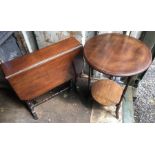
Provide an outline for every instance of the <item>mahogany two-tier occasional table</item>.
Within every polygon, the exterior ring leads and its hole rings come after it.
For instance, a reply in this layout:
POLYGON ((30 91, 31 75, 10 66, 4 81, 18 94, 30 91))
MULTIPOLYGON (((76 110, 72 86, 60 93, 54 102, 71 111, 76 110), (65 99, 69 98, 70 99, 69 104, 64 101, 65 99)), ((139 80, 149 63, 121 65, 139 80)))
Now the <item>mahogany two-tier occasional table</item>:
POLYGON ((106 34, 98 35, 92 38, 87 41, 84 47, 84 56, 86 60, 89 65, 89 71, 88 86, 90 89, 90 82, 91 70, 94 69, 100 72, 110 76, 113 77, 125 77, 127 78, 127 82, 125 86, 121 97, 119 103, 116 104, 116 116, 118 119, 118 114, 121 102, 129 84, 130 80, 132 76, 140 73, 145 71, 150 65, 152 61, 152 55, 150 50, 143 42, 132 37, 127 36, 122 34, 110 33, 112 34, 106 34))

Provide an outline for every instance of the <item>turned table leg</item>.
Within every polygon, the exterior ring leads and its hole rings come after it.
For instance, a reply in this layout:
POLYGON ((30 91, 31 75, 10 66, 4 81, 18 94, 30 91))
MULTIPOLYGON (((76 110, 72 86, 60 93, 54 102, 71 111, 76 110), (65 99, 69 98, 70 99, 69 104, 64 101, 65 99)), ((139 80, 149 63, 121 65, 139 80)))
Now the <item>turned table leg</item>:
POLYGON ((121 104, 123 98, 129 85, 129 83, 131 79, 131 77, 128 77, 127 80, 127 82, 122 94, 119 102, 116 106, 116 118, 119 119, 119 111, 121 104))
POLYGON ((75 91, 77 91, 76 87, 77 89, 77 75, 78 77, 76 70, 74 62, 72 62, 72 66, 74 74, 74 81, 72 78, 71 83, 71 87, 74 88, 75 91))
POLYGON ((30 101, 25 101, 28 108, 32 115, 35 120, 39 119, 38 118, 38 117, 34 109, 34 102, 29 100, 30 101))

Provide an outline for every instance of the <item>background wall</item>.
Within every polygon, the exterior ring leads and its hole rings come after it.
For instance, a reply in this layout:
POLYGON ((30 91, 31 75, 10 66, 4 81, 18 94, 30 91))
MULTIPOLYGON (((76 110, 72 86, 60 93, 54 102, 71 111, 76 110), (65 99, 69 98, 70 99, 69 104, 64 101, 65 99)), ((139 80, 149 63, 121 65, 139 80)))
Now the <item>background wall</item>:
POLYGON ((82 31, 35 31, 35 33, 34 31, 35 35, 38 46, 39 49, 55 43, 69 37, 75 37, 78 41, 82 42, 82 31))

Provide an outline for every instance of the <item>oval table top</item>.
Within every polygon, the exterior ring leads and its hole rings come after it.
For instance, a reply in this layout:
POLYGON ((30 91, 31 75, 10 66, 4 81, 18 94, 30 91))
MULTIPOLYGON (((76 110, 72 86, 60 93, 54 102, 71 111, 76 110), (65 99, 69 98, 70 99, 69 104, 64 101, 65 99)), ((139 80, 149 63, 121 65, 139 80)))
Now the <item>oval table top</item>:
POLYGON ((152 55, 150 49, 142 42, 132 37, 120 34, 112 33, 110 34, 106 34, 98 35, 92 38, 87 41, 84 47, 84 56, 89 65, 91 66, 98 71, 109 75, 118 76, 130 76, 135 75, 144 71, 149 67, 152 61, 152 55))

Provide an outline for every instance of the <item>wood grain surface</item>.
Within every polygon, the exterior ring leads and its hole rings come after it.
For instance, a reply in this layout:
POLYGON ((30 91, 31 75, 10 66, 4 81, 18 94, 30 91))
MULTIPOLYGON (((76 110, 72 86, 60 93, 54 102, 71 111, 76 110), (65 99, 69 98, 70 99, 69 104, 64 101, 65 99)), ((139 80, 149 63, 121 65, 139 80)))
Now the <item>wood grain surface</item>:
MULTIPOLYGON (((21 100, 29 100, 33 99, 54 88, 68 81, 73 78, 75 77, 72 65, 73 60, 82 52, 83 48, 81 44, 76 39, 72 37, 59 42, 30 54, 25 55, 21 57, 15 59, 2 64, 1 66, 4 73, 10 84, 15 91, 18 96, 21 100)), ((76 66, 79 64, 75 64, 76 66)))
POLYGON ((105 34, 96 36, 87 41, 84 47, 84 55, 87 62, 95 69, 101 72, 109 75, 118 76, 131 76, 142 72, 146 70, 150 65, 152 61, 152 55, 150 49, 142 42, 134 38, 120 34, 117 34, 114 33, 110 34, 105 34))
POLYGON ((111 80, 98 80, 97 82, 93 83, 91 90, 92 97, 99 103, 103 105, 108 105, 106 106, 118 104, 120 100, 121 96, 123 92, 123 87, 122 87, 118 84, 115 82, 111 80))

